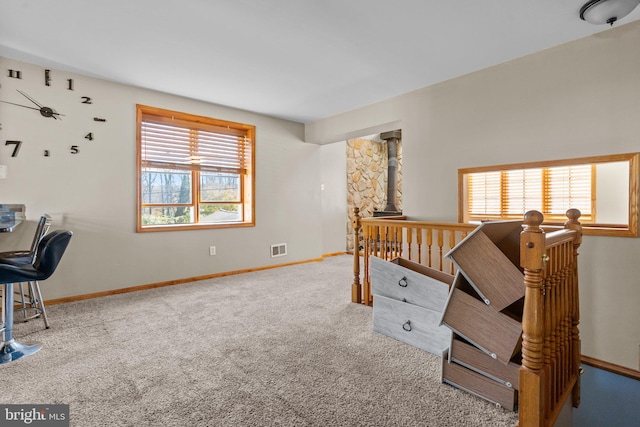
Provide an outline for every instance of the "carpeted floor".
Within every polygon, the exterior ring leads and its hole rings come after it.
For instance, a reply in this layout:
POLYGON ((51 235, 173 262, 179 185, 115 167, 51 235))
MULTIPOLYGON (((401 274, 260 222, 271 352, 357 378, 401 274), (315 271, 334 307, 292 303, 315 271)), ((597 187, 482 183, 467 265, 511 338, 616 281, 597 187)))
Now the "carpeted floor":
POLYGON ((45 331, 40 320, 17 324, 14 333, 22 343, 39 342, 44 346, 36 355, 0 367, 1 386, 0 403, 69 403, 72 426, 493 426, 511 426, 517 424, 517 415, 440 382, 440 358, 371 331, 372 308, 350 303, 352 257, 338 256, 316 262, 48 307, 51 329, 45 331))

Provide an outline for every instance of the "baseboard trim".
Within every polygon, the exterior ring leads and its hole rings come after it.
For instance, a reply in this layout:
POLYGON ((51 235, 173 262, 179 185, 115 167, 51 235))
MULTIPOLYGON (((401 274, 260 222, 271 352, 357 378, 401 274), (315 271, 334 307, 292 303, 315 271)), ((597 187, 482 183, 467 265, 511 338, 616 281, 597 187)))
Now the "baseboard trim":
POLYGON ((581 355, 581 363, 600 369, 611 372, 615 374, 621 375, 632 379, 640 381, 640 371, 629 368, 600 360, 585 355, 581 355))
POLYGON ((122 288, 99 292, 47 300, 45 300, 45 305, 53 305, 98 298, 113 295, 147 290, 162 287, 189 283, 202 280, 264 270, 289 266, 313 262, 322 262, 327 257, 341 255, 345 253, 324 254, 321 258, 317 258, 287 263, 266 266, 211 274, 207 275, 154 283, 130 287, 122 288))

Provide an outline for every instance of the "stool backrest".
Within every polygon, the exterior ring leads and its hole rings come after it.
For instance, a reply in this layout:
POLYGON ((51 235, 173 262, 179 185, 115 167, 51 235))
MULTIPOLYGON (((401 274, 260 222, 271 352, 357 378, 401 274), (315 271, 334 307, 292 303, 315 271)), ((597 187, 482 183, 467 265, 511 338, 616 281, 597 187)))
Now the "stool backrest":
POLYGON ((30 250, 31 262, 34 263, 39 244, 42 238, 47 234, 51 224, 52 218, 48 214, 44 214, 40 219, 38 223, 32 244, 30 250))
POLYGON ((44 280, 51 276, 57 267, 68 245, 73 233, 66 230, 57 230, 48 234, 42 238, 39 244, 33 266, 38 271, 37 280, 44 280))

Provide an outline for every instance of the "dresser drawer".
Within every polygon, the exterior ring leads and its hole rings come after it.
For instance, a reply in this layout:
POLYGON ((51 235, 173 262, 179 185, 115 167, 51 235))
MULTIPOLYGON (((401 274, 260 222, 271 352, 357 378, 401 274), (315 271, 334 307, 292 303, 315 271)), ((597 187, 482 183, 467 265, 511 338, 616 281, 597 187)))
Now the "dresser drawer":
POLYGON ((453 280, 453 276, 416 263, 405 259, 399 258, 390 261, 386 261, 376 257, 370 257, 372 294, 380 295, 409 303, 441 312, 443 308, 449 292, 449 288, 453 280))
POLYGON ((477 298, 453 286, 444 310, 442 323, 450 328, 459 335, 494 358, 499 359, 504 365, 508 364, 514 355, 520 351, 521 343, 522 327, 521 323, 502 313, 495 310, 477 298))
POLYGON ((505 225, 521 230, 521 221, 512 223, 484 223, 470 234, 445 256, 450 258, 469 281, 487 305, 491 305, 496 311, 500 311, 525 296, 524 275, 508 256, 504 254, 496 244, 484 233, 485 229, 490 232, 492 227, 505 227, 505 225))
POLYGON ((441 312, 388 298, 380 295, 374 295, 373 302, 373 331, 399 340, 433 354, 440 356, 444 350, 450 346, 452 330, 438 324, 441 316, 441 312))
POLYGON ((493 358, 471 345, 459 339, 454 335, 449 352, 449 360, 463 366, 496 380, 508 386, 518 390, 520 365, 512 362, 505 364, 493 358))
POLYGON ((518 396, 517 391, 500 383, 478 373, 453 362, 448 362, 446 357, 442 358, 442 382, 456 387, 471 393, 511 411, 515 411, 518 396))

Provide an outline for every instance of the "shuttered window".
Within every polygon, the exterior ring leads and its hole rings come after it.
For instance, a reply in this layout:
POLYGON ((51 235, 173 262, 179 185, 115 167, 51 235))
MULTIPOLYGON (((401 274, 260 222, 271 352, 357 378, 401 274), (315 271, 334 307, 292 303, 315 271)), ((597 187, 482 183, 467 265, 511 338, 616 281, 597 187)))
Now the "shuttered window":
POLYGON ((254 183, 254 126, 138 105, 137 109, 138 135, 138 176, 139 180, 138 203, 138 231, 153 231, 175 229, 254 225, 253 193, 254 183))
POLYGON ((505 219, 520 218, 529 210, 538 210, 544 214, 546 221, 566 221, 565 212, 571 208, 578 208, 582 214, 580 221, 585 222, 595 222, 594 202, 595 198, 595 166, 590 164, 543 168, 512 169, 471 173, 467 174, 467 216, 469 220, 505 219))

